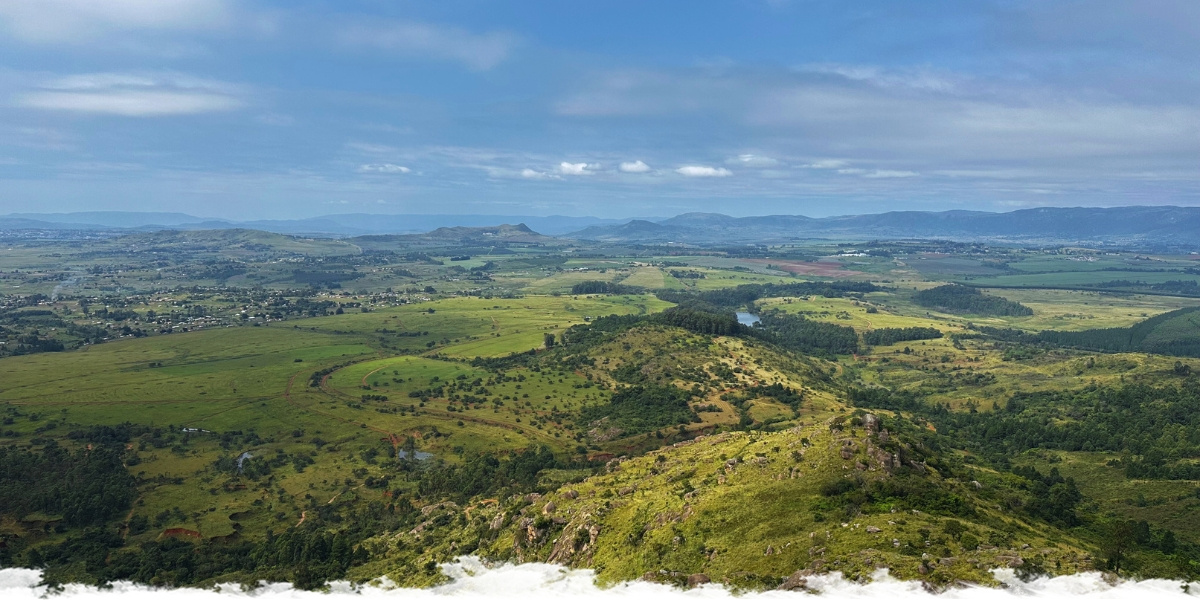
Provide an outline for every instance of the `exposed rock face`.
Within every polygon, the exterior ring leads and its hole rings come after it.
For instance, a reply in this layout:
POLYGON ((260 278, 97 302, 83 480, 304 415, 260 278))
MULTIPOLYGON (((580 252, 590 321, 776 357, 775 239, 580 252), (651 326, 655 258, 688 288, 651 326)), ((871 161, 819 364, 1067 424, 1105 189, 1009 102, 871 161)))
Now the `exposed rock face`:
POLYGON ((591 515, 585 513, 579 516, 578 520, 567 525, 558 539, 549 555, 547 560, 552 563, 583 566, 590 565, 592 553, 600 530, 598 526, 590 521, 591 515))
POLYGON ((697 573, 688 576, 687 581, 687 587, 691 588, 712 582, 709 576, 703 573, 697 573))
POLYGON ((422 516, 427 516, 436 511, 445 509, 455 511, 460 510, 457 504, 451 501, 447 501, 440 503, 426 506, 421 509, 422 516))
POLYGON ((896 467, 899 462, 898 457, 880 448, 872 448, 869 452, 870 458, 882 468, 889 473, 896 467))
POLYGON ((880 420, 875 414, 867 413, 862 418, 864 426, 869 434, 873 434, 878 432, 880 428, 880 420))
POLYGON ((542 513, 545 515, 549 515, 554 513, 557 509, 557 505, 551 501, 546 504, 543 508, 542 513))
POLYGON ((807 577, 814 573, 810 570, 798 570, 791 575, 777 588, 778 590, 789 591, 803 589, 807 588, 807 577))

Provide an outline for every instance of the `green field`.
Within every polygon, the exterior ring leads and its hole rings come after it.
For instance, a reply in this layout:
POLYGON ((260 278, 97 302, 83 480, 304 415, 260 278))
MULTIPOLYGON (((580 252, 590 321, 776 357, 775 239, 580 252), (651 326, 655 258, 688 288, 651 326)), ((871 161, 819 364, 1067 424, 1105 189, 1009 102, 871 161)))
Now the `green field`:
POLYGON ((1063 272, 1041 273, 1021 275, 1007 275, 971 277, 960 278, 964 282, 983 287, 1009 287, 1060 288, 1076 286, 1091 286, 1116 280, 1140 281, 1151 284, 1173 281, 1200 281, 1200 276, 1176 271, 1163 272, 1141 271, 1065 271, 1063 272))

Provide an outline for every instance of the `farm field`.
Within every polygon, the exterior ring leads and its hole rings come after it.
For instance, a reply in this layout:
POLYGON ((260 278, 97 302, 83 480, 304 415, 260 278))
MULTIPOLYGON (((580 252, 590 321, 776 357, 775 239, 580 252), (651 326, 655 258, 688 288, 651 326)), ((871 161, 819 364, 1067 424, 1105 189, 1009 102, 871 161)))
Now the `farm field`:
MULTIPOLYGON (((962 325, 955 319, 934 318, 893 313, 887 309, 881 310, 875 306, 876 313, 867 311, 876 305, 870 302, 872 296, 868 295, 865 301, 844 298, 802 297, 771 298, 757 304, 756 307, 765 310, 778 310, 791 314, 803 315, 805 318, 853 327, 860 332, 878 328, 893 327, 933 327, 943 329, 961 329, 962 325)), ((881 295, 880 299, 887 297, 881 295)))
POLYGON ((533 294, 569 293, 573 285, 586 281, 614 281, 624 276, 627 272, 614 268, 609 268, 602 272, 594 270, 578 271, 570 271, 559 273, 533 281, 524 286, 524 291, 533 294))
POLYGON ((619 282, 625 285, 642 287, 650 289, 661 289, 667 287, 681 287, 675 279, 667 275, 660 269, 656 267, 637 267, 626 277, 619 282), (667 285, 669 280, 673 285, 667 285))
POLYGON ((1151 284, 1161 283, 1169 281, 1200 281, 1200 275, 1173 271, 1162 272, 1154 271, 1069 271, 1015 275, 978 276, 962 277, 961 281, 983 287, 1028 287, 1061 288, 1065 286, 1091 286, 1117 280, 1139 281, 1151 284))

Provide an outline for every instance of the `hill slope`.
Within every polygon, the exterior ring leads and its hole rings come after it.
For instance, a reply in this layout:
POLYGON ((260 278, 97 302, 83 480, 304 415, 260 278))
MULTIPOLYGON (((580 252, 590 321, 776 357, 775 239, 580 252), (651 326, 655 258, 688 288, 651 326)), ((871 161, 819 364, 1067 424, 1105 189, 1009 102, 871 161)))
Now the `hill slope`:
POLYGON ((1019 568, 1067 573, 1092 567, 1088 544, 1056 528, 1014 512, 1006 504, 1012 489, 999 474, 954 465, 906 436, 889 430, 887 420, 862 412, 773 433, 728 433, 686 441, 635 459, 610 462, 604 472, 551 493, 486 501, 463 508, 442 504, 427 511, 423 522, 410 531, 368 543, 392 547, 381 560, 367 565, 363 572, 385 571, 399 581, 421 576, 408 566, 466 549, 500 560, 543 561, 595 569, 601 582, 643 578, 682 584, 711 580, 748 588, 801 587, 806 574, 841 570, 849 578, 864 577, 885 566, 898 578, 920 578, 939 586, 961 581, 991 582, 990 568, 1019 568))

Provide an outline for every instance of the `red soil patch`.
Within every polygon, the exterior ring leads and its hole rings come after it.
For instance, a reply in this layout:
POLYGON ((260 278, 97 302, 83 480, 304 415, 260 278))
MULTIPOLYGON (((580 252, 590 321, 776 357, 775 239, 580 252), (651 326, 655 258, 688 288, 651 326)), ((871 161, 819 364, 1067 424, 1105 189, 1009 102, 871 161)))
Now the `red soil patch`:
POLYGON ((745 262, 765 265, 769 264, 776 268, 792 273, 829 277, 836 277, 851 273, 839 263, 795 261, 782 261, 775 259, 752 259, 745 262))

